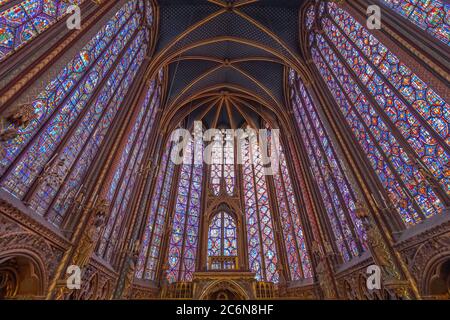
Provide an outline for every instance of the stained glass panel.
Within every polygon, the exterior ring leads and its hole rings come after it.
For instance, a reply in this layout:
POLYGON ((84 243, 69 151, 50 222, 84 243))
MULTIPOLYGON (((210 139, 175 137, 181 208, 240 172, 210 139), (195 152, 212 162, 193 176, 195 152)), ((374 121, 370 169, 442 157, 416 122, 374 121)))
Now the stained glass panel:
MULTIPOLYGON (((337 195, 337 190, 335 179, 331 170, 324 151, 319 144, 317 134, 314 129, 310 119, 307 114, 306 103, 310 104, 309 97, 306 101, 294 89, 293 100, 294 114, 296 118, 302 138, 304 142, 311 165, 328 215, 335 238, 335 242, 344 261, 350 260, 353 256, 357 256, 359 252, 348 220, 346 216, 346 210, 349 208, 344 207, 342 202, 337 195)), ((298 85, 295 81, 292 85, 298 85)))
MULTIPOLYGON (((191 281, 193 273, 195 270, 195 261, 197 253, 201 204, 203 169, 203 161, 193 161, 196 159, 202 159, 203 149, 203 143, 201 139, 195 141, 191 138, 186 149, 185 148, 183 163, 181 166, 178 188, 178 194, 176 200, 172 231, 169 243, 169 265, 167 277, 169 282, 182 281, 191 281)), ((199 136, 202 136, 200 131, 199 136)))
MULTIPOLYGON (((70 5, 83 3, 85 0, 26 0, 18 3, 1 12, 0 13, 0 62, 19 48, 23 46, 42 33, 62 18, 68 14, 67 10, 70 5)), ((0 2, 0 5, 6 4, 7 0, 0 2)))
MULTIPOLYGON (((141 41, 145 38, 142 32, 134 41, 108 80, 107 85, 102 88, 100 93, 95 102, 81 120, 76 131, 69 139, 62 153, 56 157, 56 164, 46 171, 50 174, 54 174, 65 178, 72 170, 76 170, 76 175, 71 174, 70 181, 72 190, 78 190, 83 176, 79 174, 86 171, 102 142, 110 125, 119 109, 128 89, 142 62, 145 55, 146 46, 141 46, 141 41), (82 151, 83 155, 77 159, 82 151)), ((39 213, 44 214, 48 208, 49 205, 61 187, 60 183, 54 182, 50 184, 40 184, 30 201, 31 206, 39 213)), ((65 200, 66 206, 71 203, 72 197, 67 194, 65 200)), ((61 188, 66 189, 65 184, 61 188)))
POLYGON ((422 29, 426 31, 444 43, 450 46, 450 28, 449 24, 450 4, 445 0, 379 0, 383 3, 422 29))
POLYGON ((158 264, 160 259, 162 240, 164 232, 164 228, 168 213, 169 201, 175 165, 169 158, 172 146, 168 145, 162 158, 156 184, 154 188, 151 204, 144 232, 142 247, 138 261, 136 271, 136 277, 155 281, 158 264))
POLYGON ((254 131, 250 131, 250 136, 244 142, 242 146, 244 195, 247 227, 247 240, 250 270, 256 273, 257 280, 273 282, 278 282, 279 276, 277 266, 278 262, 271 211, 267 186, 258 143, 257 137, 254 131))
POLYGON ((283 235, 290 274, 293 281, 312 277, 312 273, 310 261, 306 246, 304 234, 297 206, 297 201, 295 197, 290 175, 287 165, 286 158, 283 150, 280 150, 279 159, 279 169, 273 176, 274 180, 281 225, 283 230, 283 235))
MULTIPOLYGON (((444 149, 446 143, 450 145, 450 106, 391 52, 345 11, 333 4, 329 6, 335 25, 328 19, 323 19, 324 28, 329 38, 356 74, 367 87, 384 113, 400 131, 422 161, 441 183, 444 188, 450 188, 450 177, 443 174, 450 169, 450 156, 444 149), (441 137, 443 142, 439 142, 433 135, 435 131, 441 137), (421 124, 421 120, 430 125, 430 130, 421 124), (366 70, 358 66, 366 66, 366 70)), ((450 189, 446 189, 449 194, 450 189)))
POLYGON ((425 218, 442 212, 443 206, 430 181, 424 174, 423 167, 440 183, 445 192, 449 193, 449 155, 444 151, 449 137, 448 127, 447 103, 422 81, 387 48, 344 10, 334 3, 328 3, 330 15, 322 18, 323 34, 315 34, 315 40, 318 50, 312 49, 314 60, 348 123, 364 150, 392 200, 406 225, 413 225, 425 218), (426 96, 434 97, 435 105, 431 106, 426 96), (429 112, 433 107, 436 113, 429 112))
POLYGON ((391 52, 343 9, 333 3, 328 3, 330 16, 325 15, 322 19, 323 34, 316 33, 314 38, 317 48, 312 49, 313 59, 353 133, 363 149, 386 190, 391 201, 395 203, 402 219, 407 226, 413 225, 425 218, 442 212, 443 206, 428 178, 424 176, 423 166, 440 183, 445 192, 449 193, 449 157, 445 150, 449 138, 448 109, 448 104, 443 100, 391 52))
POLYGON ((226 192, 229 195, 233 195, 235 186, 235 160, 234 154, 235 150, 234 145, 234 133, 230 130, 222 130, 222 134, 224 138, 224 169, 223 167, 226 192))
POLYGON ((126 214, 129 209, 129 202, 134 192, 136 180, 143 162, 144 150, 148 147, 156 112, 157 107, 159 107, 160 87, 156 89, 154 85, 150 87, 147 93, 131 132, 128 138, 127 144, 122 152, 121 158, 113 180, 114 181, 119 180, 119 184, 116 182, 112 183, 109 191, 107 200, 112 203, 110 215, 97 251, 105 260, 110 261, 115 250, 126 214))
POLYGON ((213 193, 216 196, 220 194, 221 185, 221 181, 223 176, 223 139, 220 131, 214 135, 212 145, 213 143, 212 149, 211 160, 210 173, 211 185, 213 193))
MULTIPOLYGON (((24 129, 20 129, 18 137, 5 143, 6 154, 1 160, 1 173, 5 172, 12 163, 16 161, 9 174, 3 177, 2 186, 16 196, 22 197, 34 181, 41 170, 47 165, 57 147, 72 126, 79 121, 81 115, 88 117, 100 114, 100 107, 104 107, 107 96, 105 90, 99 98, 97 108, 85 108, 91 100, 95 90, 99 90, 99 84, 113 66, 120 53, 132 38, 133 32, 137 29, 139 14, 133 14, 134 2, 128 2, 86 46, 60 73, 34 101, 35 113, 39 116, 24 129)), ((119 85, 115 73, 110 79, 112 85, 119 85)), ((88 132, 78 129, 82 142, 88 132)), ((123 71, 122 65, 116 69, 118 73, 123 71)), ((131 50, 137 50, 135 46, 131 50)), ((128 63, 125 58, 124 63, 128 63)))
POLYGON ((229 213, 225 212, 220 212, 214 216, 210 223, 208 233, 208 256, 237 256, 237 235, 236 224, 234 219, 229 213))
POLYGON ((216 135, 213 138, 212 159, 210 167, 210 176, 211 182, 210 182, 214 195, 219 195, 221 191, 221 185, 223 179, 224 181, 225 188, 224 192, 229 195, 233 195, 234 193, 235 176, 234 155, 234 138, 232 130, 222 129, 217 131, 216 135))

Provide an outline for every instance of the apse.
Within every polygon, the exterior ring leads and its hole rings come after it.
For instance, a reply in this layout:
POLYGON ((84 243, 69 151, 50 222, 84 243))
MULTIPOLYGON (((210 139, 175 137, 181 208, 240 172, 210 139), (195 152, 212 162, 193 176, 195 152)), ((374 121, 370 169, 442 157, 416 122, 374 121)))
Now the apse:
POLYGON ((0 299, 29 300, 166 300, 178 301, 203 300, 443 300, 449 298, 450 116, 448 3, 444 1, 374 0, 333 1, 313 0, 156 0, 80 1, 0 0, 0 299), (367 19, 380 19, 380 28, 374 28, 367 19))

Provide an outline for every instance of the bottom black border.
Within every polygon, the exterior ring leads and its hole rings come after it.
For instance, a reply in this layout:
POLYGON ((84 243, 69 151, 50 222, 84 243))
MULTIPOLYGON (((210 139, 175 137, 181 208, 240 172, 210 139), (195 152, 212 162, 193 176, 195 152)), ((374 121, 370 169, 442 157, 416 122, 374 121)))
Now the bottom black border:
POLYGON ((12 315, 16 317, 25 316, 52 318, 61 320, 67 317, 89 319, 107 319, 107 318, 132 320, 137 318, 142 319, 269 319, 299 319, 311 316, 321 319, 352 318, 361 320, 367 317, 382 320, 394 317, 399 317, 404 320, 408 317, 423 317, 428 319, 433 316, 449 314, 450 301, 296 301, 292 300, 286 301, 277 300, 273 301, 185 301, 181 300, 171 301, 154 300, 150 301, 26 301, 12 300, 10 301, 0 301, 0 312, 2 316, 12 315), (207 317, 205 308, 210 308, 207 317))

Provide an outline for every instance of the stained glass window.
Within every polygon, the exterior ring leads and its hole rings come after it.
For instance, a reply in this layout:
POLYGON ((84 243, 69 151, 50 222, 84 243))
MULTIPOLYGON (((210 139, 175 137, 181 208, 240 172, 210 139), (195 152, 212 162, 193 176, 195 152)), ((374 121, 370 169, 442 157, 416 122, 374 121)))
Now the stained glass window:
POLYGON ((219 212, 212 218, 209 225, 208 236, 208 256, 237 256, 237 235, 236 224, 235 220, 232 215, 226 212, 219 212))
POLYGON ((108 192, 107 197, 108 202, 112 204, 110 214, 97 253, 109 262, 114 251, 125 215, 128 209, 130 199, 133 193, 136 179, 142 167, 143 160, 143 156, 148 145, 156 113, 159 103, 161 88, 153 82, 148 91, 145 98, 132 130, 128 137, 127 143, 122 153, 119 164, 117 168, 108 192))
POLYGON ((75 134, 70 137, 69 142, 62 155, 58 157, 64 159, 64 165, 52 167, 54 173, 60 176, 66 175, 70 173, 69 180, 69 186, 65 183, 60 191, 60 184, 42 184, 38 186, 38 191, 34 193, 30 202, 37 212, 44 213, 47 208, 46 204, 51 202, 51 201, 58 191, 61 192, 51 213, 57 215, 57 221, 65 212, 65 207, 59 207, 61 204, 65 206, 71 203, 73 194, 80 186, 81 180, 93 159, 119 109, 127 91, 142 62, 145 55, 146 46, 140 48, 139 42, 144 37, 138 37, 128 51, 130 55, 123 58, 123 62, 119 64, 116 70, 117 76, 113 74, 109 81, 110 86, 106 86, 102 88, 101 95, 97 98, 96 103, 93 107, 94 112, 86 114, 75 134), (130 67, 128 74, 124 74, 125 68, 130 67), (78 155, 80 156, 77 162, 75 162, 78 155), (64 199, 64 204, 60 203, 64 199))
MULTIPOLYGON (((197 251, 199 235, 199 225, 201 209, 202 182, 203 174, 203 161, 193 161, 196 159, 202 159, 203 149, 203 143, 201 139, 197 140, 190 139, 187 147, 183 155, 183 163, 181 167, 173 221, 173 225, 170 239, 168 260, 169 264, 167 277, 169 282, 184 281, 191 281, 193 273, 195 270, 195 262, 197 255, 197 251)), ((202 136, 200 131, 199 136, 202 136)))
POLYGON ((156 184, 154 188, 153 195, 143 237, 142 249, 138 261, 136 271, 136 277, 155 281, 158 264, 160 260, 161 250, 164 228, 168 213, 168 209, 171 189, 173 182, 173 176, 175 167, 174 163, 169 157, 172 147, 168 145, 162 158, 156 184))
POLYGON ((308 30, 312 28, 315 18, 315 7, 316 6, 312 5, 307 9, 306 18, 306 26, 308 30))
POLYGON ((221 133, 217 131, 217 134, 213 136, 212 149, 211 160, 210 171, 211 187, 214 195, 219 195, 221 187, 221 182, 223 175, 222 165, 223 163, 222 159, 223 159, 223 140, 221 133))
MULTIPOLYGON (((24 0, 8 8, 0 13, 0 62, 15 51, 29 42, 63 17, 67 15, 67 10, 70 5, 83 3, 85 0, 24 0)), ((9 1, 1 1, 0 5, 6 4, 9 1)))
POLYGON ((334 3, 328 3, 329 14, 325 14, 320 20, 324 33, 314 34, 311 51, 314 61, 352 131, 385 188, 390 199, 394 203, 405 224, 409 226, 443 211, 443 205, 435 190, 434 185, 449 194, 450 178, 448 146, 449 137, 448 104, 369 32, 344 10, 334 3))
POLYGON ((274 235, 274 230, 271 209, 269 203, 269 197, 265 173, 259 148, 257 135, 254 130, 249 130, 249 136, 242 142, 243 176, 243 180, 247 234, 248 255, 250 270, 256 273, 257 280, 273 282, 278 282, 279 276, 277 268, 278 259, 274 235))
POLYGON ((231 131, 232 130, 222 129, 217 131, 216 135, 213 138, 212 159, 210 168, 211 176, 210 175, 212 191, 214 195, 219 195, 221 191, 221 186, 222 178, 224 181, 225 188, 224 192, 229 195, 233 195, 234 191, 235 178, 234 157, 234 137, 231 131))
POLYGON ((281 148, 279 151, 279 169, 275 172, 273 177, 276 191, 278 208, 282 229, 291 280, 295 281, 305 278, 311 278, 312 274, 311 265, 306 246, 304 233, 300 219, 300 215, 297 206, 297 202, 295 197, 290 174, 284 152, 281 148))
POLYGON ((222 136, 224 137, 223 156, 223 174, 225 182, 226 193, 229 195, 234 195, 235 179, 235 160, 234 154, 235 150, 234 145, 234 137, 233 133, 229 130, 222 130, 222 136))
POLYGON ((355 73, 376 100, 375 107, 379 106, 389 119, 400 131, 418 157, 428 168, 450 195, 450 177, 443 174, 450 169, 450 155, 445 149, 450 142, 450 123, 449 114, 450 106, 391 52, 343 10, 334 5, 330 5, 329 10, 336 24, 332 23, 331 19, 324 18, 323 23, 330 40, 351 68, 355 68, 355 73), (367 70, 362 70, 356 66, 367 65, 367 70))
POLYGON ((319 237, 319 230, 317 222, 317 218, 315 215, 312 202, 310 190, 308 189, 303 171, 305 167, 300 163, 299 157, 295 150, 296 141, 291 138, 288 142, 290 154, 292 158, 292 165, 294 169, 293 176, 295 175, 296 180, 298 183, 301 191, 301 195, 300 206, 303 207, 307 217, 309 225, 311 229, 313 237, 315 238, 319 237))
MULTIPOLYGON (((38 118, 32 121, 26 128, 19 131, 19 136, 12 140, 8 141, 5 148, 7 152, 5 156, 1 161, 1 173, 3 174, 11 163, 34 137, 41 127, 47 123, 56 114, 63 120, 67 118, 67 113, 73 110, 67 102, 76 103, 81 94, 82 90, 88 92, 92 91, 92 86, 98 83, 98 71, 95 67, 108 66, 109 58, 112 54, 112 60, 117 56, 118 52, 124 44, 124 40, 130 37, 132 30, 137 27, 138 18, 134 13, 134 6, 133 2, 129 2, 123 7, 116 14, 96 35, 60 72, 56 78, 51 81, 43 92, 39 94, 33 103, 38 118), (67 106, 63 111, 61 108, 64 102, 67 106), (93 72, 88 72, 91 68, 93 72)), ((61 122, 63 128, 68 126, 61 122)))
POLYGON ((291 69, 291 75, 290 79, 292 102, 294 110, 294 114, 312 166, 331 224, 339 250, 345 261, 359 255, 365 246, 365 234, 364 229, 360 220, 356 218, 355 211, 356 207, 354 194, 346 176, 345 175, 338 157, 329 139, 325 128, 319 117, 315 106, 312 101, 310 96, 300 78, 291 69))
POLYGON ((48 219, 58 225, 80 186, 81 181, 103 140, 145 56, 148 31, 144 30, 138 31, 140 16, 137 9, 137 1, 128 1, 114 16, 64 69, 59 74, 33 102, 38 119, 32 121, 26 129, 21 129, 17 138, 6 142, 6 155, 1 161, 1 172, 6 173, 2 178, 2 187, 17 197, 22 198, 32 186, 35 186, 33 193, 28 195, 30 206, 42 215, 50 209, 48 219))
POLYGON ((445 0, 379 0, 383 3, 422 29, 426 31, 444 43, 450 46, 450 28, 449 24, 450 4, 445 0))

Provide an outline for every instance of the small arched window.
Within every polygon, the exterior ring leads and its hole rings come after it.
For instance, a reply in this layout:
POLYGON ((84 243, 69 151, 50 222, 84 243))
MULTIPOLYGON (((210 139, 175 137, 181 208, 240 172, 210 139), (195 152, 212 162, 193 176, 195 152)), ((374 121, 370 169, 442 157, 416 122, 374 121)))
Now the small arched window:
MULTIPOLYGON (((209 225, 208 234, 208 257, 237 257, 237 227, 235 219, 228 213, 223 211, 216 214, 212 219, 209 225)), ((216 269, 229 269, 234 267, 226 264, 232 264, 233 260, 225 259, 223 261, 215 259, 211 265, 211 268, 216 269)))
POLYGON ((214 216, 209 226, 208 249, 208 256, 237 256, 237 241, 236 224, 235 220, 229 213, 225 212, 220 212, 214 216))

